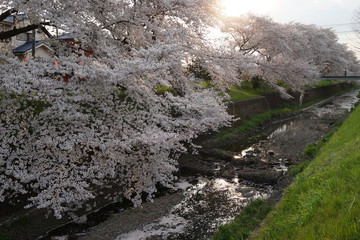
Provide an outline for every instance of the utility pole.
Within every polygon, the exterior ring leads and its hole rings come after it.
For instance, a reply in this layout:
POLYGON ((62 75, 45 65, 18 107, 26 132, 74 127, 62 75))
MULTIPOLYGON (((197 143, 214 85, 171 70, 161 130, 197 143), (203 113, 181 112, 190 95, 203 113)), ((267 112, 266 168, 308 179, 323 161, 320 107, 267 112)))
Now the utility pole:
POLYGON ((36 40, 36 30, 34 30, 36 29, 32 30, 32 57, 35 58, 35 54, 36 40))

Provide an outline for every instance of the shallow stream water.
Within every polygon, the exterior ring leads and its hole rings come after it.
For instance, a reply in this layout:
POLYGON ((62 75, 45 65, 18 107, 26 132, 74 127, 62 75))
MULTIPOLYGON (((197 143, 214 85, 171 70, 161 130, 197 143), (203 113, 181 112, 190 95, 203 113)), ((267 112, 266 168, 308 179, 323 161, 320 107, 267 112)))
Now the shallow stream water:
MULTIPOLYGON (((180 203, 173 207, 168 215, 164 216, 156 221, 136 230, 121 235, 116 239, 196 239, 206 239, 221 225, 233 219, 243 206, 247 204, 251 199, 258 198, 266 198, 271 191, 271 188, 264 186, 256 186, 252 184, 241 183, 235 178, 231 181, 218 178, 212 179, 199 177, 197 184, 188 187, 184 192, 185 197, 180 203)), ((181 179, 183 182, 187 179, 181 179)))

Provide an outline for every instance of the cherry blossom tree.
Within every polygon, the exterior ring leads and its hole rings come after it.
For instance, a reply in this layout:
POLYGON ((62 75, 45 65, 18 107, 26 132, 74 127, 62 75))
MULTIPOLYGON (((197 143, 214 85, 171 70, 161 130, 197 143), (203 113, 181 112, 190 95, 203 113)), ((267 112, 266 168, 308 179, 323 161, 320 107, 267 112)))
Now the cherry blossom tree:
MULTIPOLYGON (((29 197, 29 207, 52 208, 56 217, 61 217, 64 212, 77 209, 85 202, 101 194, 103 189, 112 188, 110 196, 100 196, 114 200, 124 197, 132 200, 136 206, 145 198, 151 199, 156 191, 156 184, 171 187, 176 169, 176 158, 180 152, 186 151, 185 145, 199 134, 229 124, 232 118, 226 111, 226 107, 218 93, 210 89, 203 89, 186 77, 183 61, 187 56, 199 56, 207 59, 208 66, 214 79, 225 79, 228 66, 226 59, 205 40, 207 26, 214 24, 210 1, 170 1, 166 0, 152 1, 111 1, 68 1, 15 0, 11 1, 0 1, 0 5, 26 13, 35 25, 49 18, 52 24, 80 39, 82 45, 92 49, 93 58, 80 57, 72 51, 66 52, 66 44, 61 46, 55 38, 46 43, 53 46, 57 56, 56 60, 33 59, 23 63, 1 55, 0 74, 0 91, 1 95, 0 110, 1 119, 0 126, 0 202, 23 194, 29 197)), ((236 81, 233 76, 226 79, 236 81)))
POLYGON ((293 47, 294 52, 293 57, 300 56, 312 65, 316 67, 317 71, 319 71, 321 75, 342 73, 346 69, 358 69, 358 63, 354 54, 354 52, 350 51, 346 45, 338 43, 338 37, 331 29, 318 27, 313 25, 291 24, 291 26, 298 35, 298 37, 302 36, 306 36, 305 40, 300 48, 293 47))
POLYGON ((227 33, 232 44, 232 49, 241 55, 252 56, 254 61, 253 68, 248 68, 254 72, 252 73, 260 76, 273 87, 277 89, 286 97, 290 98, 286 91, 276 84, 279 80, 283 81, 294 90, 304 93, 300 88, 316 80, 320 74, 337 72, 341 69, 357 68, 358 64, 353 53, 348 50, 345 46, 339 43, 337 37, 330 29, 322 28, 312 25, 306 25, 298 23, 281 24, 273 21, 271 18, 249 14, 244 17, 230 19, 223 27, 223 31, 227 33))

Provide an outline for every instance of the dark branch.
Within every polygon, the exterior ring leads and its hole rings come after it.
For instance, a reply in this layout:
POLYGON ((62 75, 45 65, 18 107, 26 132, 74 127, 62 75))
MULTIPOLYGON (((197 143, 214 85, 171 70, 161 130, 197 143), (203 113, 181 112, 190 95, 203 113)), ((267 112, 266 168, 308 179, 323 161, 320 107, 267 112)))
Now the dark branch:
POLYGON ((40 26, 40 28, 45 35, 47 35, 48 38, 52 38, 53 37, 51 33, 43 26, 40 26))
POLYGON ((40 24, 36 24, 28 25, 28 26, 17 29, 15 28, 11 30, 3 32, 0 32, 0 40, 1 40, 5 39, 10 38, 19 34, 28 32, 29 31, 37 29, 43 27, 43 25, 49 25, 49 23, 42 23, 40 24))
POLYGON ((7 18, 9 16, 13 14, 13 13, 17 13, 19 11, 15 9, 10 9, 4 12, 0 15, 0 22, 7 18))

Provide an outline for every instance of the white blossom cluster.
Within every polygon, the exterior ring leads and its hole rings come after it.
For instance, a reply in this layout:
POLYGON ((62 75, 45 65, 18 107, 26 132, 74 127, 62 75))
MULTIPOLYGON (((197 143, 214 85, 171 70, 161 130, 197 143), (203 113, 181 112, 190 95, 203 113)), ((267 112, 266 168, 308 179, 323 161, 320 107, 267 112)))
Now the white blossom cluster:
POLYGON ((50 18, 54 24, 70 32, 75 33, 83 46, 91 47, 95 56, 88 58, 56 53, 58 65, 53 65, 54 60, 40 59, 21 62, 2 56, 0 67, 0 90, 1 94, 0 111, 1 118, 0 127, 0 201, 22 194, 29 196, 29 207, 52 208, 56 217, 61 217, 64 212, 80 208, 85 201, 96 197, 100 189, 110 187, 115 198, 125 197, 140 205, 144 193, 151 199, 158 183, 170 187, 174 179, 177 153, 186 151, 184 145, 199 134, 229 124, 232 117, 227 113, 225 104, 215 91, 202 89, 185 76, 182 61, 192 52, 202 52, 201 34, 206 18, 206 2, 186 1, 32 1, 22 1, 0 2, 25 12, 34 22, 50 18), (164 85, 170 91, 160 92, 156 89, 164 85), (71 76, 68 82, 63 81, 65 76, 71 76))
MULTIPOLYGON (((216 129, 229 122, 231 118, 226 111, 226 107, 216 93, 209 90, 194 90, 188 89, 181 95, 167 93, 160 95, 137 79, 132 80, 139 83, 126 86, 127 92, 113 83, 117 75, 123 76, 120 70, 110 69, 95 72, 96 77, 91 75, 95 63, 89 63, 89 75, 81 74, 86 80, 70 81, 66 83, 47 76, 51 76, 62 67, 52 66, 48 63, 30 61, 20 64, 16 61, 0 65, 0 71, 3 75, 10 68, 19 70, 17 75, 9 75, 1 79, 0 129, 1 133, 0 142, 0 200, 17 193, 30 193, 32 205, 53 208, 57 216, 77 204, 96 196, 96 191, 107 185, 116 185, 118 194, 133 200, 135 204, 140 204, 142 192, 148 193, 150 198, 156 190, 154 186, 158 183, 167 186, 172 182, 176 164, 174 158, 177 152, 186 151, 183 144, 197 135, 210 129, 216 129)), ((73 62, 74 72, 79 72, 73 62)), ((134 64, 132 70, 136 71, 134 64)))
POLYGON ((204 0, 50 0, 6 1, 0 0, 0 8, 14 8, 26 13, 35 24, 48 19, 56 26, 80 39, 83 48, 92 49, 93 57, 80 57, 72 51, 65 51, 69 46, 59 44, 55 38, 46 43, 54 48, 54 59, 33 59, 23 63, 0 54, 0 201, 13 198, 21 194, 28 196, 29 207, 50 208, 58 218, 65 212, 78 209, 85 202, 98 196, 101 189, 110 188, 114 199, 126 197, 138 205, 145 194, 151 200, 158 184, 170 187, 175 178, 177 153, 186 151, 186 145, 199 134, 228 125, 232 120, 218 91, 203 88, 195 82, 193 76, 187 74, 184 59, 189 58, 202 59, 203 68, 209 73, 217 90, 222 90, 240 82, 239 76, 259 74, 270 84, 289 97, 275 82, 283 80, 296 90, 312 81, 327 65, 332 69, 351 66, 352 55, 337 45, 334 36, 325 30, 320 31, 312 26, 275 24, 269 18, 249 16, 247 22, 236 22, 224 29, 232 38, 223 37, 221 46, 209 40, 209 27, 225 23, 215 15, 218 10, 214 1, 204 0), (341 60, 336 54, 344 50, 341 60))

